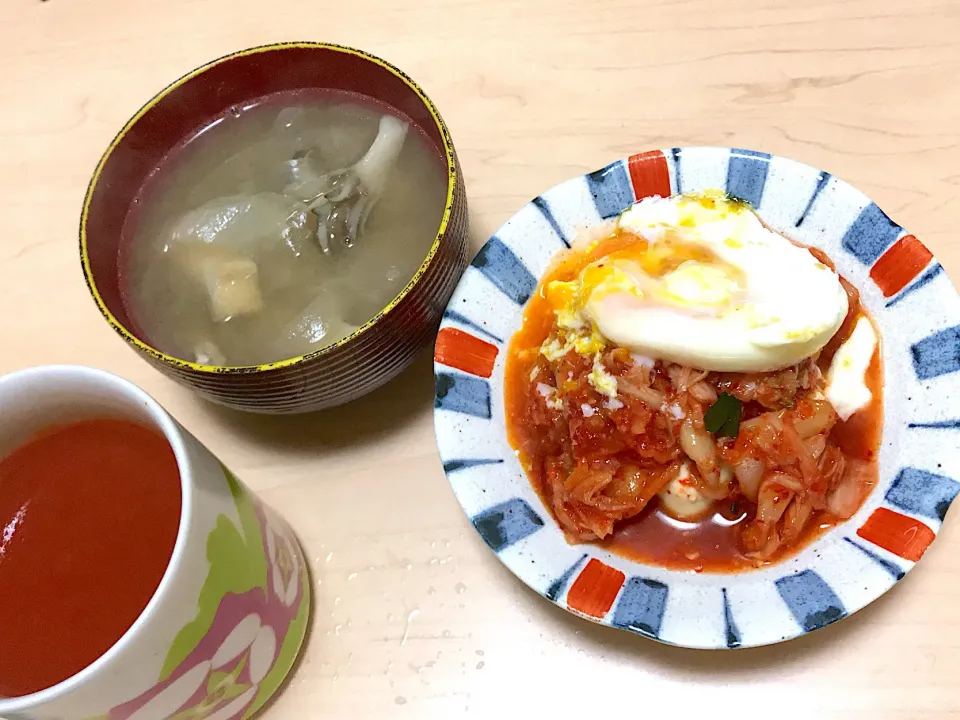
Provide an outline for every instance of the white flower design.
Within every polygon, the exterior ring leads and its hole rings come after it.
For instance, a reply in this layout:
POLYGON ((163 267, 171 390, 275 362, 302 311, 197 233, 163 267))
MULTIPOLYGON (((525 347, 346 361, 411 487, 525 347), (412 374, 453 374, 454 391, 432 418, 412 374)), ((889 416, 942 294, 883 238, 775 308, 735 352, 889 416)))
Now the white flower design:
POLYGON ((267 675, 275 662, 278 648, 277 635, 271 627, 262 624, 259 614, 251 613, 242 619, 225 638, 211 660, 201 662, 189 669, 129 716, 129 720, 230 720, 241 715, 257 695, 259 684, 267 675), (187 706, 198 695, 198 700, 187 706))
POLYGON ((291 607, 296 599, 300 577, 300 570, 295 541, 291 539, 289 529, 284 527, 276 518, 268 516, 266 524, 266 541, 271 570, 272 586, 277 596, 285 606, 291 607))

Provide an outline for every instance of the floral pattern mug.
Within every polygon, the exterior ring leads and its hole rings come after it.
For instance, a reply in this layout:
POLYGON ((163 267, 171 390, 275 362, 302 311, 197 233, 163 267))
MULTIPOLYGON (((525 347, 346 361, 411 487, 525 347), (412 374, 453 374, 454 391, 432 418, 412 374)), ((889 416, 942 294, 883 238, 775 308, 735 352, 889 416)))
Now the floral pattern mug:
POLYGON ((171 561, 155 594, 140 617, 114 647, 87 668, 54 687, 23 697, 0 700, 0 717, 12 720, 236 720, 253 715, 277 690, 293 666, 306 632, 310 605, 310 582, 302 551, 290 527, 243 486, 214 456, 170 417, 153 399, 125 380, 99 370, 69 366, 45 366, 0 377, 0 404, 6 412, 0 420, 0 453, 7 452, 47 425, 105 416, 128 419, 161 432, 172 445, 180 469, 183 499, 180 526, 171 561))

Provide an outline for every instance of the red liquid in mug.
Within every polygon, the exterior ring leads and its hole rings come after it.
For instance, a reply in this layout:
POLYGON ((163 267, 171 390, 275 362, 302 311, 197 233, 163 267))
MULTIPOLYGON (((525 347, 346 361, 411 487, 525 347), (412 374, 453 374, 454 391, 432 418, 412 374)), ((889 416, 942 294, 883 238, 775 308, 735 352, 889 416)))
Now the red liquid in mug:
POLYGON ((178 532, 181 504, 180 476, 173 451, 162 435, 124 420, 98 419, 49 429, 0 460, 0 697, 17 697, 41 690, 65 680, 94 662, 121 638, 145 608, 157 588, 169 562, 178 532))

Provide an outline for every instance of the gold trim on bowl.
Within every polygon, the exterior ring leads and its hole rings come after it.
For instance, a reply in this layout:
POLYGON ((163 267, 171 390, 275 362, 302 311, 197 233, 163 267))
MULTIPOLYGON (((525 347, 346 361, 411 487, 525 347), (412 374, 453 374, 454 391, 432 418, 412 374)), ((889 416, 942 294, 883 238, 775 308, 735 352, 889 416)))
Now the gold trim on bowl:
POLYGON ((448 226, 454 202, 455 190, 458 178, 456 160, 449 132, 434 103, 408 75, 383 59, 361 50, 331 43, 313 42, 281 42, 249 48, 216 59, 186 74, 166 87, 145 104, 124 126, 111 142, 99 161, 88 186, 84 201, 80 225, 80 255, 85 281, 100 311, 114 330, 137 349, 165 364, 209 374, 248 374, 291 367, 330 353, 347 344, 373 327, 385 315, 394 309, 412 290, 425 273, 435 257, 448 226), (440 133, 447 165, 447 192, 444 210, 438 230, 427 255, 407 285, 376 315, 349 335, 329 345, 308 354, 266 364, 240 366, 225 366, 205 365, 177 358, 162 352, 138 338, 116 319, 103 300, 96 286, 89 260, 87 246, 87 224, 91 201, 104 166, 129 131, 145 114, 178 88, 213 67, 237 58, 289 48, 330 50, 356 56, 380 66, 397 77, 415 93, 429 112, 440 133))

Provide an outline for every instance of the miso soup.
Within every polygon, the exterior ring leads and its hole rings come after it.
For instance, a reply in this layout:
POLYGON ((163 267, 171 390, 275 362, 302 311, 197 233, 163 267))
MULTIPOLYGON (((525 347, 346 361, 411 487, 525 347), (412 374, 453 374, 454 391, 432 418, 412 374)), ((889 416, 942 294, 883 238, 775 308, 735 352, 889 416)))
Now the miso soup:
POLYGON ((340 92, 308 97, 284 94, 226 112, 168 156, 140 192, 124 227, 120 261, 122 293, 130 318, 150 344, 171 356, 204 364, 236 366, 270 363, 310 353, 345 337, 381 311, 409 281, 424 260, 439 228, 446 198, 446 172, 441 153, 419 128, 393 109, 362 96, 340 92))

